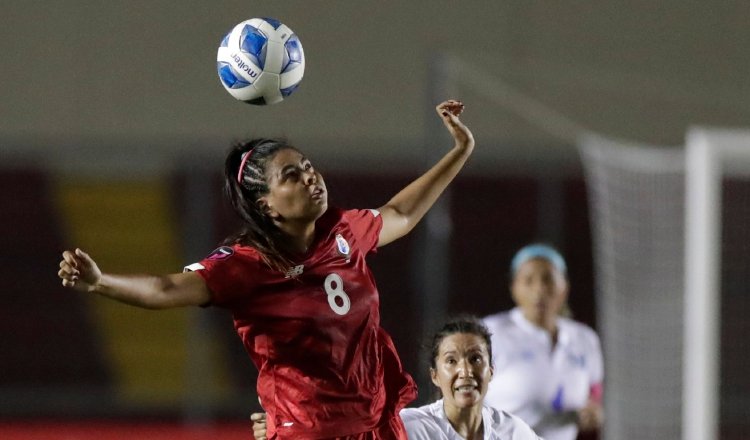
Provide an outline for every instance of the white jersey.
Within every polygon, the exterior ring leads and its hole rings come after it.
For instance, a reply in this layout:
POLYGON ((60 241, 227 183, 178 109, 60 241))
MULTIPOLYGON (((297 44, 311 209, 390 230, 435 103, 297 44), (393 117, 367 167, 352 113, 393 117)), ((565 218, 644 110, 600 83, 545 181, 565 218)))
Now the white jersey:
POLYGON ((550 334, 529 322, 518 307, 510 311, 488 316, 482 320, 492 334, 492 349, 494 364, 494 374, 484 401, 488 405, 515 414, 529 424, 539 435, 548 440, 573 440, 577 437, 576 412, 587 404, 592 387, 601 387, 603 376, 603 362, 599 338, 590 327, 567 318, 558 318, 558 339, 553 349, 550 334))
MULTIPOLYGON (((417 408, 405 408, 399 412, 406 429, 409 440, 465 440, 453 428, 445 415, 442 398, 434 403, 417 408)), ((482 409, 484 440, 539 440, 539 438, 529 426, 518 417, 485 405, 482 409)))

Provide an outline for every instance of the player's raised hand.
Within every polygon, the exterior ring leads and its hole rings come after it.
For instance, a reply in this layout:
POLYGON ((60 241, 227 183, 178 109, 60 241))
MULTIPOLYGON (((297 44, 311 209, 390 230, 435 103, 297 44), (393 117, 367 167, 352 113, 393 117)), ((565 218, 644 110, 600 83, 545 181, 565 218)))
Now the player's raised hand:
POLYGON ((457 146, 472 149, 474 146, 474 140, 472 132, 460 121, 459 117, 464 109, 464 105, 461 101, 453 100, 446 100, 435 107, 438 114, 454 139, 457 146))
POLYGON ((60 268, 58 275, 62 280, 62 285, 66 287, 70 287, 83 292, 91 292, 99 282, 102 275, 98 266, 92 258, 80 249, 76 248, 74 252, 67 250, 62 253, 63 258, 59 263, 60 268))

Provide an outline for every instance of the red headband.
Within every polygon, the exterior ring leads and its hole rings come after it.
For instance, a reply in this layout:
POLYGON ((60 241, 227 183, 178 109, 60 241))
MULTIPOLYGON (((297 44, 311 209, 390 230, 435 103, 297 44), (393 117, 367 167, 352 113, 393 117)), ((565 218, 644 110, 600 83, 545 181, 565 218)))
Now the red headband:
POLYGON ((242 176, 245 165, 247 161, 251 155, 253 149, 251 149, 244 153, 239 167, 237 178, 238 183, 242 185, 242 176))

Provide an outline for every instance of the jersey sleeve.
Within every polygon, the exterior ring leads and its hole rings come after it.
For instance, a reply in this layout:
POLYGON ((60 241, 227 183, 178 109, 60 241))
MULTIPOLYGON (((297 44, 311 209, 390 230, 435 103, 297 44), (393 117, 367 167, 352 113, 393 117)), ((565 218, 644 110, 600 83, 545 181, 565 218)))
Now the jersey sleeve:
POLYGON ((353 234, 357 239, 360 244, 360 248, 366 253, 376 252, 377 246, 379 239, 380 232, 382 228, 382 218, 379 211, 372 209, 357 209, 344 212, 344 216, 347 220, 350 228, 353 234))
POLYGON ((197 273, 204 279, 211 294, 211 302, 207 305, 227 306, 241 296, 252 290, 255 278, 252 269, 259 262, 245 255, 238 255, 236 247, 222 246, 214 251, 198 263, 194 263, 185 267, 184 271, 193 271, 197 273))

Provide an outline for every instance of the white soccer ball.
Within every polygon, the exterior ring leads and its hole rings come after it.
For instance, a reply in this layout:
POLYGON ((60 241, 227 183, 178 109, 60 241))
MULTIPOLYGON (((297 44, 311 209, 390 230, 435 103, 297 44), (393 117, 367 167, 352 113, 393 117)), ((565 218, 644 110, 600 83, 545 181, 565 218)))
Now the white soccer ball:
POLYGON ((305 62, 302 46, 298 38, 291 29, 277 20, 270 18, 252 18, 236 25, 222 40, 217 55, 217 67, 220 80, 225 89, 235 98, 250 104, 260 105, 273 104, 281 101, 291 94, 298 86, 304 74, 305 62))

